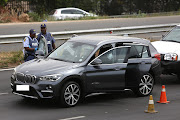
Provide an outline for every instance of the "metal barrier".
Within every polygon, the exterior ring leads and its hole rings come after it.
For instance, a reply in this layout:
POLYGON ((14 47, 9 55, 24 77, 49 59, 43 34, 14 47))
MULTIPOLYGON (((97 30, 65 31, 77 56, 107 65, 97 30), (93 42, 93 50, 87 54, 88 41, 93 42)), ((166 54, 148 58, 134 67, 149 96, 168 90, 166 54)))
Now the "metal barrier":
MULTIPOLYGON (((164 32, 168 31, 178 24, 180 23, 174 23, 172 24, 166 24, 154 25, 140 26, 126 27, 116 28, 100 29, 82 30, 73 31, 59 32, 54 32, 52 33, 55 39, 58 40, 66 40, 70 38, 73 34, 80 35, 85 35, 100 34, 104 34, 121 35, 129 35, 136 34, 149 33, 153 33, 164 32)), ((29 34, 18 34, 14 35, 0 35, 0 44, 6 44, 21 43, 24 37, 28 35, 29 34)))

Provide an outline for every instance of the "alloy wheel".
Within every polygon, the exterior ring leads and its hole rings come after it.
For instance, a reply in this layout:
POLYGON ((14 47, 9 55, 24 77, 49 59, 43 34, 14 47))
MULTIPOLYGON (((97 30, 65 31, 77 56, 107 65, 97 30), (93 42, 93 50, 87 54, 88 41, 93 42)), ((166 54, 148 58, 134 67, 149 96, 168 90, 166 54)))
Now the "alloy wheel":
POLYGON ((139 86, 139 91, 142 93, 140 94, 147 95, 152 91, 154 83, 154 81, 152 77, 150 75, 146 74, 147 75, 144 75, 140 81, 139 86))
POLYGON ((70 105, 68 106, 72 106, 76 105, 79 100, 80 96, 80 90, 78 85, 74 84, 69 84, 66 88, 64 93, 64 97, 66 104, 70 105))

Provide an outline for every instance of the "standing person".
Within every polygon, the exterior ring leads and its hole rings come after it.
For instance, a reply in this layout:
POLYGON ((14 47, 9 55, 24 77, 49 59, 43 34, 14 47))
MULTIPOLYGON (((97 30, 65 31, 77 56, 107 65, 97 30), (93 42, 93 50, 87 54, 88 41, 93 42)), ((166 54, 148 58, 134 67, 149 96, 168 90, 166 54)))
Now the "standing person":
POLYGON ((38 34, 37 39, 39 41, 41 37, 41 35, 43 35, 47 41, 48 49, 48 53, 50 53, 54 48, 55 50, 55 40, 51 33, 50 33, 46 31, 47 29, 46 24, 41 24, 40 28, 41 26, 41 32, 42 33, 38 34))
POLYGON ((24 38, 26 39, 23 40, 24 52, 24 58, 25 62, 31 60, 35 58, 35 52, 38 48, 38 40, 36 38, 36 31, 33 29, 32 28, 29 32, 30 35, 24 38))

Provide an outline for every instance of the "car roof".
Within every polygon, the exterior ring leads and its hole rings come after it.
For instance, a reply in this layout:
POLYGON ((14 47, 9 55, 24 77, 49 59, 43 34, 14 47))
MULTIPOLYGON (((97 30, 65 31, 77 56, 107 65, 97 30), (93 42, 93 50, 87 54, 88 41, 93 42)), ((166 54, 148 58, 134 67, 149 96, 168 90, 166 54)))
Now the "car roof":
POLYGON ((65 10, 72 9, 76 9, 80 10, 82 9, 72 7, 69 7, 65 8, 59 8, 55 10, 65 10))
POLYGON ((86 36, 79 36, 71 38, 69 41, 74 41, 78 42, 85 43, 98 46, 99 45, 111 43, 120 42, 125 42, 129 43, 127 42, 134 43, 139 43, 147 45, 151 44, 150 43, 150 41, 145 39, 132 37, 116 36, 99 35, 98 35, 90 35, 86 36))

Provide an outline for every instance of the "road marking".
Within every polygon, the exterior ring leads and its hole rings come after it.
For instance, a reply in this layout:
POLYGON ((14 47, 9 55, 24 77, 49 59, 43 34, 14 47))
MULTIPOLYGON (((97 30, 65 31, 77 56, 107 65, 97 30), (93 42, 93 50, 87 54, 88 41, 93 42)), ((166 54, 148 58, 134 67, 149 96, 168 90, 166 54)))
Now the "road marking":
POLYGON ((0 93, 0 95, 6 95, 10 93, 8 93, 0 93))
POLYGON ((61 120, 73 120, 78 119, 85 118, 85 116, 79 116, 77 117, 68 118, 62 119, 58 119, 61 120))

